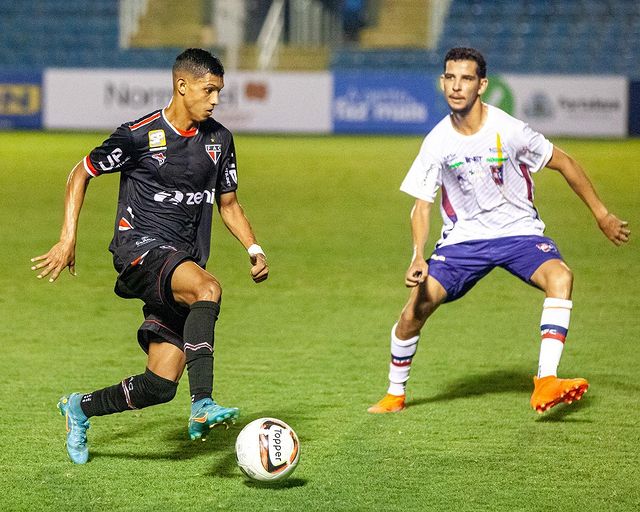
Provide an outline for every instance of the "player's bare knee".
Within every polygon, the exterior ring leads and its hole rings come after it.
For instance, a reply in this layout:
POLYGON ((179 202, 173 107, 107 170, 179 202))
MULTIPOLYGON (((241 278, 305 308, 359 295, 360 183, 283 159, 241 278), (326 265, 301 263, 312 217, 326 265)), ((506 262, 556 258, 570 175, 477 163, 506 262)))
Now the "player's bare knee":
POLYGON ((549 296, 568 299, 571 295, 573 284, 573 273, 570 268, 564 265, 551 275, 550 277, 546 291, 549 296))
POLYGON ((199 284, 196 291, 196 301, 205 301, 220 302, 222 295, 222 289, 220 283, 216 280, 212 278, 204 282, 199 284))

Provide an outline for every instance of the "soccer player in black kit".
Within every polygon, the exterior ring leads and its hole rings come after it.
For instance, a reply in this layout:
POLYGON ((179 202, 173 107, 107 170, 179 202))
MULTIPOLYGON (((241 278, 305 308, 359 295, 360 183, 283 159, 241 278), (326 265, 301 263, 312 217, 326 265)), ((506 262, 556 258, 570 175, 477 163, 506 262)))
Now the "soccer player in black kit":
POLYGON ((221 287, 216 278, 205 270, 210 248, 212 208, 215 201, 224 224, 248 251, 253 281, 260 282, 268 278, 268 268, 264 254, 237 199, 236 157, 232 133, 211 117, 224 84, 224 70, 220 60, 202 49, 188 49, 177 57, 172 71, 173 97, 167 107, 120 126, 109 138, 74 167, 67 181, 61 238, 47 253, 32 259, 39 278, 49 277, 54 282, 65 267, 75 274, 75 247, 79 215, 90 179, 106 173, 120 172, 120 186, 114 236, 109 248, 118 274, 114 291, 121 297, 142 299, 144 320, 138 331, 138 342, 148 355, 145 373, 126 378, 116 385, 88 393, 74 393, 61 397, 58 407, 66 420, 68 453, 73 463, 84 464, 89 457, 86 432, 89 427, 89 418, 168 402, 174 398, 180 378, 186 365, 192 402, 188 430, 191 439, 204 438, 213 425, 234 423, 239 409, 220 406, 212 399, 214 328, 220 309, 221 287))

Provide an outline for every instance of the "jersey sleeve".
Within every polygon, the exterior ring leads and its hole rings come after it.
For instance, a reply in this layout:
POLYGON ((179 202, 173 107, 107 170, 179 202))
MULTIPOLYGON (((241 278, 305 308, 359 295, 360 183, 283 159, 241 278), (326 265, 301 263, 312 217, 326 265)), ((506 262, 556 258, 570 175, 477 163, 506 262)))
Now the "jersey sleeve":
POLYGON ((438 160, 427 148, 430 138, 426 138, 418 154, 403 181, 400 187, 400 190, 418 199, 433 203, 441 183, 441 164, 438 160))
POLYGON ((216 194, 222 194, 235 191, 238 187, 237 168, 235 147, 232 135, 226 148, 223 148, 223 153, 220 165, 220 171, 218 174, 218 181, 216 185, 216 194))
POLYGON ((92 176, 98 176, 106 173, 123 172, 134 167, 135 146, 134 146, 130 128, 124 123, 107 139, 99 146, 92 150, 83 160, 85 170, 92 176))
POLYGON ((552 156, 553 150, 553 144, 542 135, 529 127, 529 125, 523 123, 520 132, 519 146, 517 150, 516 157, 519 163, 526 165, 529 171, 533 173, 537 172, 546 166, 552 156))

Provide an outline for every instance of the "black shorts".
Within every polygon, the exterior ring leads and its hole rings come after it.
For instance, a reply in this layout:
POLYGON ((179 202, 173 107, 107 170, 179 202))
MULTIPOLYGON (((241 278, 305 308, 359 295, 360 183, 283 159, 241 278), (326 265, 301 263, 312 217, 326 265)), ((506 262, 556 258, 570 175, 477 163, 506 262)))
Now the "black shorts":
POLYGON ((171 288, 171 278, 174 271, 182 262, 193 259, 189 254, 170 245, 162 245, 152 249, 130 262, 118 276, 114 290, 117 295, 124 298, 138 298, 144 302, 143 311, 145 319, 138 331, 138 341, 142 349, 148 353, 149 342, 160 341, 168 341, 183 350, 183 335, 184 323, 189 312, 189 308, 178 303, 174 300, 171 288))

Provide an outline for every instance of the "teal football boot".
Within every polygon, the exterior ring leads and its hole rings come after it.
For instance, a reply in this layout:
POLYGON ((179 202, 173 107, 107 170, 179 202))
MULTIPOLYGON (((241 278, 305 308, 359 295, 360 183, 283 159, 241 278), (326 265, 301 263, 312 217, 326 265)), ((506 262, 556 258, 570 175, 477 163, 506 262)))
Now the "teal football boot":
POLYGON ((87 462, 89 455, 86 432, 90 425, 88 419, 82 411, 80 406, 81 394, 74 393, 70 395, 61 397, 57 405, 61 415, 65 417, 67 434, 66 445, 67 451, 72 462, 76 464, 83 464, 87 462))
POLYGON ((227 428, 232 424, 234 424, 239 416, 239 408, 228 408, 217 404, 210 398, 206 398, 193 403, 191 409, 191 414, 188 425, 188 430, 191 440, 200 439, 204 439, 209 430, 215 426, 224 424, 227 428))

